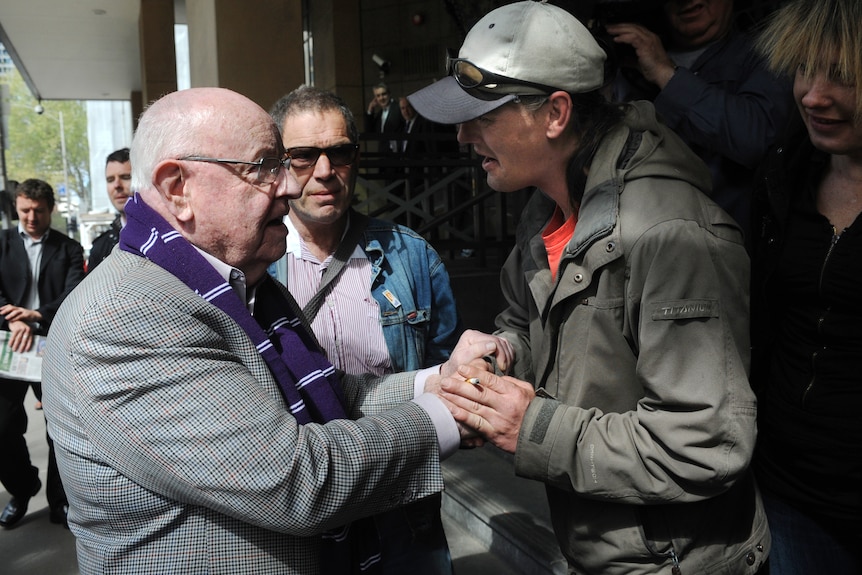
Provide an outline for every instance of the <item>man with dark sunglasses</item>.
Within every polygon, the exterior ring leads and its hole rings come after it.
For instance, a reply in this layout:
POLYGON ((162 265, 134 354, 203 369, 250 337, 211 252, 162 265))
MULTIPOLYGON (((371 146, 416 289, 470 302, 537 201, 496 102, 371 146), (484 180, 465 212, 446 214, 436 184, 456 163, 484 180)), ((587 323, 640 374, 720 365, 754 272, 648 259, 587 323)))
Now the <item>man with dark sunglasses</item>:
POLYGON ((496 319, 497 334, 512 342, 516 355, 511 375, 482 373, 470 365, 443 381, 444 396, 456 419, 513 456, 515 474, 545 483, 552 521, 570 573, 645 575, 674 573, 753 574, 765 564, 770 542, 765 515, 748 469, 755 442, 755 397, 749 385, 748 288, 749 263, 739 226, 702 192, 710 189, 707 166, 669 129, 658 121, 651 103, 616 104, 603 98, 605 54, 587 29, 567 11, 543 2, 521 1, 498 8, 481 19, 466 36, 450 76, 408 97, 418 112, 433 121, 458 124, 458 141, 473 145, 492 188, 502 192, 535 188, 518 224, 516 244, 502 271, 502 290, 509 306, 496 319))
MULTIPOLYGON (((358 134, 352 112, 335 93, 304 85, 281 98, 271 111, 290 159, 290 170, 303 185, 301 195, 289 201, 287 254, 270 268, 272 274, 286 285, 303 310, 317 338, 333 365, 348 373, 371 373, 376 375, 428 367, 447 360, 462 330, 447 272, 438 254, 421 236, 406 227, 362 215, 351 208, 358 169, 358 134)), ((382 574, 452 575, 452 564, 440 515, 440 494, 373 517, 380 540, 382 574)))

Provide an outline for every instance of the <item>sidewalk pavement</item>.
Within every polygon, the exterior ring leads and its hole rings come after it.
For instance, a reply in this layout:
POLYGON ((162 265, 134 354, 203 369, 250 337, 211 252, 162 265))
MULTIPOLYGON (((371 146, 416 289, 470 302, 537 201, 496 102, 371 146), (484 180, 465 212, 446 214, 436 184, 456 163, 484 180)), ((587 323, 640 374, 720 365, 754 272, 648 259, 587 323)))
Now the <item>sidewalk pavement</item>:
MULTIPOLYGON (((1 571, 9 575, 79 575, 75 551, 75 539, 68 529, 49 521, 49 509, 45 495, 48 449, 45 436, 45 422, 43 413, 34 409, 36 400, 30 389, 24 401, 29 422, 26 437, 33 465, 39 467, 39 476, 44 487, 30 501, 27 515, 12 529, 0 528, 0 561, 3 565, 1 571)), ((0 509, 5 506, 9 499, 9 495, 0 485, 0 509)))

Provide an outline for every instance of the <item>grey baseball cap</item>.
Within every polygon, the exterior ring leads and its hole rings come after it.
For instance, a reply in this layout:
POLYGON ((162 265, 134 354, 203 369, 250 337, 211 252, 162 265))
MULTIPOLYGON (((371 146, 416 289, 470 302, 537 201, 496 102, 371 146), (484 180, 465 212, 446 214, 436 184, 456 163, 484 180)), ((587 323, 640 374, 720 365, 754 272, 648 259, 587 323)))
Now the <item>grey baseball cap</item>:
POLYGON ((573 94, 594 91, 603 85, 606 54, 589 31, 575 16, 563 9, 543 1, 527 0, 506 5, 489 12, 472 27, 461 46, 455 66, 462 60, 473 75, 467 79, 477 83, 466 90, 452 74, 408 96, 408 100, 421 115, 435 122, 449 124, 466 122, 489 112, 515 99, 517 95, 549 93, 554 90, 562 90, 573 94))

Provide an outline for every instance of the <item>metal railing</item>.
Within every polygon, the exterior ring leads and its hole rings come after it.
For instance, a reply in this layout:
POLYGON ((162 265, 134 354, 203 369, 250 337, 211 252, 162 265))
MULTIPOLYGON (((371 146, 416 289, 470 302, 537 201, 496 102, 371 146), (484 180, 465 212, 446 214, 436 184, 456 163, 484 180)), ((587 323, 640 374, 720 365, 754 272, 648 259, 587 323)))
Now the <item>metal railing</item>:
POLYGON ((471 266, 479 268, 498 268, 514 244, 514 236, 518 218, 526 198, 526 191, 509 194, 498 193, 488 187, 480 158, 473 153, 457 146, 452 133, 398 134, 399 141, 421 142, 423 149, 435 150, 415 157, 389 152, 390 135, 368 133, 360 136, 362 150, 357 187, 355 208, 362 213, 407 225, 425 237, 444 258, 451 260, 470 255, 471 266))

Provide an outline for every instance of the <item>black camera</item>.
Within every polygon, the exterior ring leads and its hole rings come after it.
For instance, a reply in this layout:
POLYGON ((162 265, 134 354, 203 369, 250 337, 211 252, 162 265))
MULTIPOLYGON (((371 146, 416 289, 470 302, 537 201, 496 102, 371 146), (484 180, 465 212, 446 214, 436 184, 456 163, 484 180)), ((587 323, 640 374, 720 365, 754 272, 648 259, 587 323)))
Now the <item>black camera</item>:
POLYGON ((605 27, 609 24, 622 23, 634 23, 644 26, 661 37, 665 37, 667 26, 663 8, 664 0, 596 0, 583 6, 582 18, 598 42, 607 53, 606 78, 610 79, 621 69, 632 69, 636 67, 637 59, 633 48, 629 45, 615 43, 605 27))
POLYGON ((664 21, 663 16, 663 8, 664 0, 595 0, 592 4, 592 12, 588 19, 600 25, 612 23, 629 22, 639 23, 651 28, 653 24, 658 24, 664 21))

